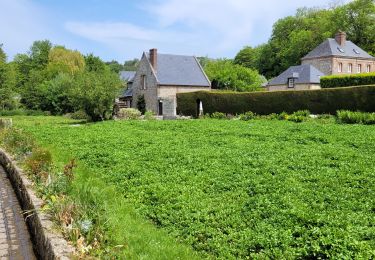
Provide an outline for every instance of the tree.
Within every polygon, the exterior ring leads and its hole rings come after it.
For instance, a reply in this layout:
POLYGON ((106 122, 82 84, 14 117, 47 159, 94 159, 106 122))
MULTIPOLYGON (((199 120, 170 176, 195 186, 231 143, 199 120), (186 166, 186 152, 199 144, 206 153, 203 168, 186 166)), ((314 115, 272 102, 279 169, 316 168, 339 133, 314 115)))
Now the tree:
POLYGON ((2 48, 2 44, 0 44, 0 109, 12 109, 16 107, 17 106, 16 95, 15 90, 14 92, 15 86, 15 70, 13 65, 6 63, 6 55, 2 48))
POLYGON ((6 63, 6 59, 7 59, 6 55, 3 49, 3 44, 0 44, 0 63, 6 63))
POLYGON ((103 72, 106 68, 106 64, 98 57, 93 55, 93 54, 89 54, 85 56, 84 57, 85 63, 85 67, 86 71, 93 72, 103 72))
POLYGON ((67 49, 62 46, 56 46, 50 51, 49 56, 49 60, 47 68, 49 74, 52 78, 60 73, 65 73, 73 75, 84 70, 85 65, 85 61, 83 57, 80 52, 67 49))
POLYGON ((30 49, 29 53, 29 57, 30 57, 33 69, 42 70, 47 66, 49 59, 49 55, 50 51, 52 48, 52 43, 48 40, 44 40, 42 41, 34 41, 30 49))
POLYGON ((112 60, 111 62, 107 62, 106 64, 110 69, 113 73, 114 72, 118 74, 120 71, 124 70, 124 66, 117 62, 118 61, 112 60))
POLYGON ((123 69, 126 71, 136 71, 138 67, 139 63, 139 59, 135 59, 131 60, 125 61, 123 69))
POLYGON ((74 109, 77 111, 83 109, 90 118, 94 121, 98 121, 108 119, 112 113, 113 106, 115 98, 118 96, 119 92, 122 87, 122 83, 118 75, 115 73, 106 70, 102 72, 86 72, 80 73, 75 76, 75 83, 71 93, 71 98, 74 105, 74 109))
POLYGON ((263 46, 259 46, 254 48, 247 46, 238 52, 234 60, 234 64, 236 64, 249 68, 253 69, 258 70, 259 66, 259 61, 262 49, 263 46))
POLYGON ((261 85, 263 82, 263 78, 259 75, 257 71, 235 64, 234 65, 232 61, 223 59, 225 60, 220 60, 212 61, 208 62, 205 68, 206 73, 212 82, 212 87, 217 89, 221 89, 239 91, 256 91, 261 89, 261 85))

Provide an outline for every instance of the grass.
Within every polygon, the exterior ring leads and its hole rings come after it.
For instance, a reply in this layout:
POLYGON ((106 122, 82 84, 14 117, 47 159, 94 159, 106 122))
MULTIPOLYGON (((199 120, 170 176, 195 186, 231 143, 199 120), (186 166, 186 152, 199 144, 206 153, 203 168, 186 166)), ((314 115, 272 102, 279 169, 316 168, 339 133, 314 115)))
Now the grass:
POLYGON ((72 126, 76 121, 58 117, 14 117, 14 124, 32 133, 40 144, 51 149, 55 160, 63 165, 71 158, 77 158, 80 166, 73 187, 72 196, 92 207, 87 209, 87 217, 103 227, 108 247, 96 253, 100 256, 156 259, 229 258, 370 258, 375 256, 375 174, 373 168, 375 164, 375 127, 360 125, 341 125, 322 120, 316 120, 297 124, 293 122, 272 120, 234 121, 218 120, 170 121, 114 121, 76 126, 72 126))

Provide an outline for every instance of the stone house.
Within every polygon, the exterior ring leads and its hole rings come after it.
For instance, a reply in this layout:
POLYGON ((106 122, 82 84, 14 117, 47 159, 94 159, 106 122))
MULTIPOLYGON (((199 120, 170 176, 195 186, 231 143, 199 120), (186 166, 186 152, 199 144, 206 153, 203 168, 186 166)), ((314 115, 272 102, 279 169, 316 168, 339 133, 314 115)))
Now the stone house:
POLYGON ((165 54, 159 54, 156 49, 152 49, 147 53, 143 53, 138 69, 135 74, 131 88, 132 102, 131 107, 136 108, 138 100, 143 96, 145 101, 146 110, 151 111, 158 115, 166 117, 175 117, 177 105, 176 98, 177 93, 193 92, 203 90, 211 90, 211 83, 202 68, 195 56, 189 56, 165 54))
POLYGON ((304 90, 320 88, 320 79, 317 83, 316 76, 311 76, 311 82, 306 78, 298 79, 301 69, 309 66, 316 69, 309 68, 311 72, 320 76, 330 75, 349 74, 375 72, 375 58, 370 55, 352 42, 347 40, 345 32, 338 32, 335 37, 335 39, 331 38, 327 39, 304 57, 301 59, 302 65, 290 67, 290 68, 268 83, 267 88, 269 91, 282 90, 304 90))

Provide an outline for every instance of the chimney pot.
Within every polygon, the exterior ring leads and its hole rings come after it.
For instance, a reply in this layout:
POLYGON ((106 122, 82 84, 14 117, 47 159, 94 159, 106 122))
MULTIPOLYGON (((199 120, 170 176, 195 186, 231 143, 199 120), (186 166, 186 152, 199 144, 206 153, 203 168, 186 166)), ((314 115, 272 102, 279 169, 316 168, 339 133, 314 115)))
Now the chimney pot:
POLYGON ((340 31, 335 35, 335 39, 338 44, 342 47, 344 47, 346 42, 346 36, 347 36, 345 32, 340 31))
POLYGON ((150 62, 155 71, 157 70, 157 50, 155 47, 154 49, 150 49, 149 53, 150 57, 150 62))

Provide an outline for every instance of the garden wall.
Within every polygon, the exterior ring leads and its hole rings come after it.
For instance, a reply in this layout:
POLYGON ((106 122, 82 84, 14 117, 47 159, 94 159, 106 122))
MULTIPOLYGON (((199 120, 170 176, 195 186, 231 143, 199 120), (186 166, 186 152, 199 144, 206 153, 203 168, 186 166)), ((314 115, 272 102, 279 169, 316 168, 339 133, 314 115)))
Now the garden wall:
POLYGON ((198 116, 199 101, 202 101, 204 113, 208 113, 221 112, 229 114, 238 114, 251 111, 261 115, 265 115, 273 113, 280 113, 284 111, 290 113, 300 110, 308 109, 312 114, 321 114, 326 113, 335 114, 337 110, 343 109, 354 111, 375 112, 375 86, 363 86, 359 87, 352 87, 325 89, 316 90, 296 91, 260 92, 243 93, 233 92, 203 91, 177 94, 177 112, 179 115, 192 116, 198 116))

